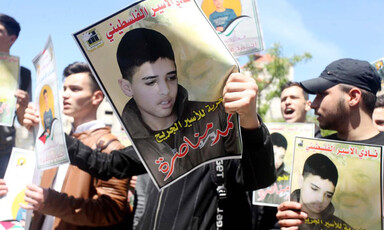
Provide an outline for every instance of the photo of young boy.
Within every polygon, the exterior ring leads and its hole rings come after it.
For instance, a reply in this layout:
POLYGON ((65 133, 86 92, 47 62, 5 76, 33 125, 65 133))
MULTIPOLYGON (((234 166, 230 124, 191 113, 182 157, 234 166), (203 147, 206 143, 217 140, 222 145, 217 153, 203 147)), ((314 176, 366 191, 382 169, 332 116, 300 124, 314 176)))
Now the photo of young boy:
POLYGON ((206 102, 188 101, 188 91, 178 83, 176 63, 172 46, 165 36, 155 30, 144 28, 136 28, 126 33, 120 41, 116 55, 122 78, 118 80, 121 89, 125 95, 131 98, 126 104, 122 113, 122 120, 134 144, 141 154, 150 170, 154 172, 161 170, 162 174, 155 174, 160 180, 165 181, 176 178, 200 164, 219 157, 239 155, 241 150, 238 140, 239 134, 233 131, 238 126, 237 117, 226 114, 220 102, 206 102))

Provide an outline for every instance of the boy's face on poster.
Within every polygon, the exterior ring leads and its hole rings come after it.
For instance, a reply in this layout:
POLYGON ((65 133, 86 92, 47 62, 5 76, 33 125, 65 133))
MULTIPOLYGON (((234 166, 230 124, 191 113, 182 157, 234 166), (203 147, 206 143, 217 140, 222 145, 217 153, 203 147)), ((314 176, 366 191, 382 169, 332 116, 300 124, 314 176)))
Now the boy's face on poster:
POLYGON ((331 181, 327 179, 323 179, 317 175, 307 174, 303 179, 302 186, 300 192, 300 202, 303 207, 303 211, 307 212, 308 216, 312 218, 319 218, 318 215, 326 209, 331 202, 335 189, 335 187, 331 181))
POLYGON ((221 8, 223 5, 223 1, 225 0, 213 0, 213 4, 217 7, 215 8, 221 8))
POLYGON ((282 147, 281 146, 273 145, 274 155, 275 164, 275 168, 278 169, 282 164, 284 160, 285 152, 286 154, 286 149, 285 149, 282 147))
POLYGON ((147 62, 136 68, 135 72, 132 78, 131 82, 125 79, 120 79, 120 85, 122 89, 127 96, 133 97, 141 114, 142 119, 148 124, 147 121, 154 121, 164 119, 172 119, 172 124, 176 119, 175 111, 173 110, 178 90, 178 83, 175 62, 167 58, 160 58, 153 63, 147 62))

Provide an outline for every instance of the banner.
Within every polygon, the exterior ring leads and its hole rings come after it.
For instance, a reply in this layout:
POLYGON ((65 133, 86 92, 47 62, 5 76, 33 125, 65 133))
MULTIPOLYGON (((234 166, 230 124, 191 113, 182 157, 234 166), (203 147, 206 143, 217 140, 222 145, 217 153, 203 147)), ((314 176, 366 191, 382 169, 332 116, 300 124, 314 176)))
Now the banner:
POLYGON ((312 229, 316 228, 323 229, 382 229, 382 190, 381 179, 382 165, 381 161, 382 155, 382 146, 350 142, 345 142, 310 138, 296 137, 295 144, 294 156, 291 185, 292 191, 290 199, 302 203, 302 211, 307 213, 308 217, 302 227, 312 229))
POLYGON ((132 5, 74 34, 75 39, 93 71, 100 85, 126 130, 134 147, 157 187, 161 189, 197 168, 199 165, 221 159, 241 158, 241 141, 237 116, 226 114, 222 104, 222 90, 229 75, 239 69, 236 61, 220 39, 194 1, 190 0, 171 1, 165 0, 147 0, 132 5))
POLYGON ((20 70, 19 57, 11 56, 5 53, 0 53, 0 83, 1 81, 0 88, 0 125, 3 126, 9 126, 9 127, 13 126, 14 116, 15 118, 16 104, 16 100, 15 93, 18 88, 19 74, 20 70))
POLYGON ((233 55, 237 57, 244 55, 249 55, 264 50, 263 38, 258 15, 256 0, 197 0, 197 2, 201 7, 201 8, 210 22, 233 55))
POLYGON ((36 56, 33 60, 37 75, 36 82, 36 94, 34 101, 37 105, 40 116, 40 120, 35 145, 35 150, 37 159, 36 163, 38 169, 45 169, 54 167, 65 163, 69 163, 69 157, 67 151, 61 119, 60 101, 58 95, 58 86, 57 79, 56 62, 51 38, 49 37, 44 49, 41 53, 36 56))
POLYGON ((314 123, 265 123, 271 135, 275 159, 275 165, 277 172, 277 180, 271 185, 266 188, 257 190, 253 192, 253 205, 259 205, 277 207, 281 203, 285 201, 289 201, 290 193, 290 174, 292 167, 294 144, 295 138, 296 136, 309 137, 314 137, 315 127, 314 123))

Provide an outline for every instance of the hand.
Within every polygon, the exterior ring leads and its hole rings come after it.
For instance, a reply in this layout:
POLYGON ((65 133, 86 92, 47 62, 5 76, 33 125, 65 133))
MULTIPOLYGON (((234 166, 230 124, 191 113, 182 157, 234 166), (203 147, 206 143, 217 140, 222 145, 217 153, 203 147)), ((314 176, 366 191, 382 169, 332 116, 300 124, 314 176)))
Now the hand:
POLYGON ((39 186, 32 184, 28 184, 25 193, 25 195, 24 200, 29 204, 20 204, 20 207, 27 210, 41 210, 44 206, 45 201, 48 195, 48 189, 43 188, 39 186))
POLYGON ((1 197, 7 194, 8 190, 8 187, 7 187, 4 179, 0 179, 0 197, 1 197))
POLYGON ((276 215, 277 219, 279 220, 278 222, 281 227, 282 230, 291 230, 300 228, 297 226, 301 225, 308 216, 305 212, 301 211, 301 204, 297 202, 291 201, 287 201, 282 203, 278 206, 278 211, 276 215))
POLYGON ((24 116, 24 112, 28 105, 29 101, 29 94, 25 91, 18 89, 14 95, 16 98, 16 112, 19 123, 23 125, 24 116))
POLYGON ((14 94, 17 99, 16 106, 17 110, 19 108, 26 108, 28 106, 29 100, 29 96, 28 92, 18 89, 15 94, 14 94))
POLYGON ((31 128, 39 124, 40 119, 39 118, 39 114, 37 110, 36 105, 32 103, 29 103, 28 108, 25 109, 24 117, 23 121, 23 125, 29 130, 31 130, 31 128))
POLYGON ((260 126, 260 123, 257 117, 256 105, 256 101, 258 90, 257 84, 253 78, 240 73, 232 73, 229 77, 224 88, 223 93, 223 101, 224 107, 227 113, 238 113, 240 117, 240 124, 243 128, 250 129, 254 129, 260 126))

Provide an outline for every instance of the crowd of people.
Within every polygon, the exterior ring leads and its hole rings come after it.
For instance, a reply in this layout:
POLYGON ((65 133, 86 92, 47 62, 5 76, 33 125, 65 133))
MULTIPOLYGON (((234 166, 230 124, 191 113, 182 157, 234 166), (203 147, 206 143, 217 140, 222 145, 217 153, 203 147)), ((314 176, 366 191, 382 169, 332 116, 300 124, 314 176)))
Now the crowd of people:
MULTIPOLYGON (((34 211, 29 229, 157 229, 161 230, 174 229, 322 229, 322 226, 312 226, 305 220, 323 218, 349 225, 335 215, 332 200, 338 181, 338 169, 328 158, 320 154, 314 154, 304 162, 302 187, 291 192, 291 201, 285 201, 277 207, 257 206, 251 204, 252 191, 269 186, 276 180, 279 170, 284 173, 283 159, 287 148, 287 139, 278 135, 271 135, 257 112, 256 105, 258 88, 254 78, 240 73, 231 73, 223 89, 223 107, 214 115, 222 118, 224 114, 238 114, 241 128, 242 158, 214 162, 202 166, 162 190, 157 189, 132 146, 124 147, 105 124, 96 118, 96 112, 104 97, 87 63, 75 62, 68 65, 63 72, 63 114, 73 117, 72 133, 66 135, 66 144, 71 162, 42 172, 40 184, 27 184, 24 198, 27 204, 20 204, 21 209, 34 211), (136 194, 134 206, 129 203, 128 190, 134 190, 136 194), (222 178, 217 176, 217 167, 224 169, 222 178), (316 196, 321 197, 322 202, 315 200, 316 196)), ((281 114, 286 123, 306 123, 307 112, 313 108, 318 121, 315 132, 315 137, 333 140, 382 145, 384 141, 384 96, 376 96, 381 87, 381 79, 376 70, 369 62, 347 58, 331 62, 317 78, 301 82, 288 82, 281 90, 281 114), (333 130, 337 132, 329 136, 321 137, 320 129, 333 130), (315 99, 311 102, 307 94, 316 94, 315 99)), ((148 37, 133 38, 128 42, 132 47, 122 46, 117 60, 123 77, 119 82, 124 93, 134 99, 127 103, 122 119, 127 126, 133 122, 144 127, 144 135, 168 128, 189 110, 188 106, 196 106, 197 102, 187 101, 187 91, 178 84, 174 55, 171 45, 166 39, 152 31, 146 30, 139 33, 149 33, 148 37), (170 106, 150 104, 154 97, 163 98, 170 106), (150 49, 155 53, 149 57, 142 55, 145 49, 150 49), (162 51, 154 52, 162 41, 162 51), (130 111, 136 111, 142 116, 132 115, 130 111), (150 83, 146 76, 151 76, 150 83)), ((14 93, 17 99, 16 116, 19 123, 30 130, 40 122, 39 113, 31 100, 31 72, 21 66, 20 77, 20 88, 14 93)), ((15 140, 15 127, 0 126, 0 198, 8 193, 7 182, 3 178, 15 140)), ((9 15, 0 14, 0 52, 8 54, 20 31, 19 23, 9 15)), ((210 154, 228 151, 228 143, 222 141, 210 154)), ((164 144, 174 148, 181 143, 175 138, 164 144)), ((148 143, 147 139, 141 137, 140 144, 144 148, 148 143)), ((151 151, 147 151, 145 157, 151 157, 151 151)), ((132 30, 127 37, 138 31, 132 30)))

